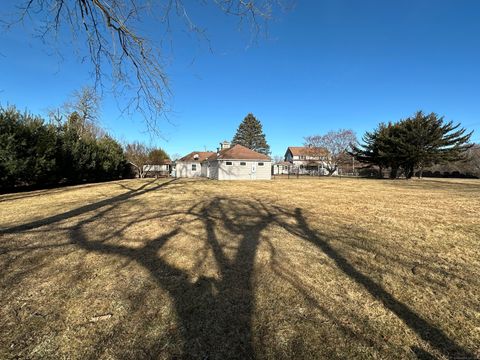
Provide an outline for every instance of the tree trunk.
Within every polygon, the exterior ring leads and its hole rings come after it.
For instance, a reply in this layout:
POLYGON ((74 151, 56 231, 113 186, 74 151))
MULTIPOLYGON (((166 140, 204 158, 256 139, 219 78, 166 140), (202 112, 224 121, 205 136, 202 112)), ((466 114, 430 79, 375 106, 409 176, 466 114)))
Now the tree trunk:
POLYGON ((330 166, 327 170, 328 172, 328 176, 332 176, 334 173, 338 168, 339 167, 335 165, 333 168, 330 168, 330 166))
POLYGON ((396 179, 398 175, 398 166, 392 166, 391 168, 390 175, 390 179, 396 179))
POLYGON ((405 173, 406 179, 411 179, 414 174, 414 167, 411 165, 410 165, 406 168, 405 173))

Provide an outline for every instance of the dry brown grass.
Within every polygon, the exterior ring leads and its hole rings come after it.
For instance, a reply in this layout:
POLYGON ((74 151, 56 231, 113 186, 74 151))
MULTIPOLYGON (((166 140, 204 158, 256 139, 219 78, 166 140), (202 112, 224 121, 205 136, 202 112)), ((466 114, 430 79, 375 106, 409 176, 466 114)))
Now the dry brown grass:
POLYGON ((213 359, 240 358, 472 358, 480 356, 480 181, 386 181, 351 179, 292 179, 267 182, 167 181, 135 180, 0 196, 0 358, 190 358, 213 359))

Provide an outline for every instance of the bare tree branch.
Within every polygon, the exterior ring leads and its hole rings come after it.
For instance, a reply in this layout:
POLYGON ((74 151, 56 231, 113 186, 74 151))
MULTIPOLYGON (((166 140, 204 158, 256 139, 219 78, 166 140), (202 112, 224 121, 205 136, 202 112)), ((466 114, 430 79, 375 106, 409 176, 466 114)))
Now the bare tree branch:
POLYGON ((304 138, 305 142, 305 146, 311 150, 311 156, 313 156, 321 158, 328 173, 328 175, 332 175, 337 171, 339 163, 340 163, 351 145, 357 142, 355 133, 351 130, 342 129, 337 131, 331 131, 323 135, 318 135, 308 136, 304 138))
MULTIPOLYGON (((169 0, 158 2, 127 0, 19 0, 18 12, 15 17, 9 16, 3 21, 8 27, 27 20, 35 21, 34 26, 45 43, 52 38, 57 45, 62 33, 67 30, 73 38, 86 46, 86 55, 80 56, 83 61, 89 61, 93 69, 92 73, 96 88, 102 91, 111 87, 105 84, 111 83, 112 90, 124 114, 141 113, 144 119, 147 129, 154 132, 158 131, 157 120, 166 114, 167 104, 171 96, 168 77, 163 65, 165 58, 162 48, 164 38, 159 40, 157 46, 137 30, 141 23, 155 16, 159 24, 169 30, 172 20, 181 20, 189 32, 193 32, 203 39, 208 39, 205 31, 194 22, 183 0, 169 0)), ((258 34, 260 30, 271 17, 275 7, 282 8, 282 0, 197 0, 201 3, 211 2, 226 14, 238 18, 239 23, 248 23, 253 34, 258 34)))

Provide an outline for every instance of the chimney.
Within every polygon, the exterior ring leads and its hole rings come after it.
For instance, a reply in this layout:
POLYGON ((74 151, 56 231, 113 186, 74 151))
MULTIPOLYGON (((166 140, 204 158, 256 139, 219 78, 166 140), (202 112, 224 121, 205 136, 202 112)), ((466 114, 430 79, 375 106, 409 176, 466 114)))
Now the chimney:
POLYGON ((222 150, 230 148, 230 142, 229 142, 225 140, 226 141, 221 142, 220 145, 220 150, 222 150))

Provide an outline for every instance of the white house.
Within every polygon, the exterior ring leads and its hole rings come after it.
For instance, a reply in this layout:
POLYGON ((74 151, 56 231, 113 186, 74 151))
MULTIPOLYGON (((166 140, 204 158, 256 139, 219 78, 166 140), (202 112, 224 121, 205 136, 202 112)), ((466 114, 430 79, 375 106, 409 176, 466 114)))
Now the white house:
POLYGON ((189 178, 194 177, 198 177, 202 176, 202 163, 206 158, 210 156, 215 155, 215 152, 203 151, 194 151, 183 157, 177 160, 175 166, 175 175, 177 178, 182 177, 187 177, 189 178))
POLYGON ((285 161, 291 164, 293 172, 301 174, 318 174, 325 175, 328 173, 325 169, 325 159, 328 155, 328 151, 322 148, 304 147, 295 147, 291 146, 287 148, 285 155, 285 161))
POLYGON ((254 151, 238 144, 231 147, 229 142, 224 141, 217 153, 210 156, 202 163, 202 175, 212 179, 223 180, 271 180, 271 160, 269 156, 254 151))
POLYGON ((269 156, 256 152, 241 145, 230 146, 229 141, 223 141, 220 145, 216 152, 192 152, 176 161, 176 177, 202 177, 220 180, 271 180, 271 160, 269 156))

